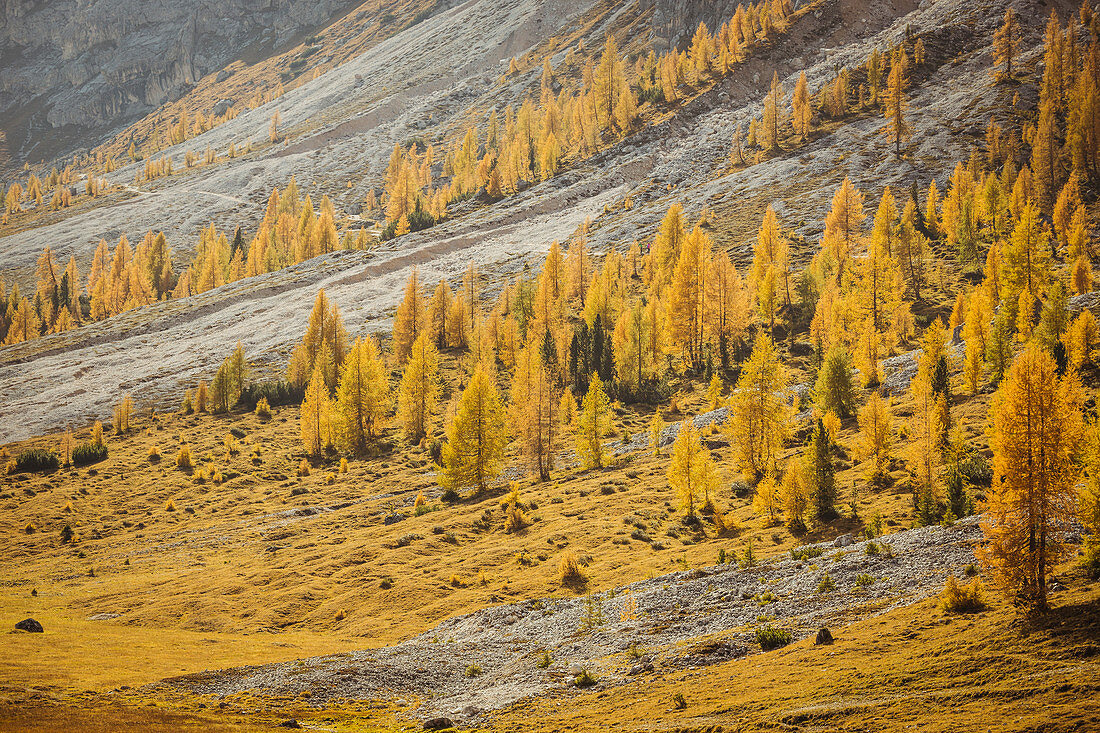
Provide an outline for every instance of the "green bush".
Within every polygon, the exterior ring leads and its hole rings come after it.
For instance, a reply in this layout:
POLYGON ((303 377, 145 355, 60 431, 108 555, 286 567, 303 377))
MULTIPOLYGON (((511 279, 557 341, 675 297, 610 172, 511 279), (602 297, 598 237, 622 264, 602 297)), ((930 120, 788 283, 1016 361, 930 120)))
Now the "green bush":
POLYGON ((80 445, 73 449, 72 454, 72 463, 76 466, 83 466, 98 462, 107 458, 108 450, 106 445, 88 442, 80 445))
POLYGON ((15 472, 46 472, 56 470, 60 465, 59 456, 54 451, 39 448, 23 450, 15 460, 15 472))
POLYGON ((766 651, 784 646, 790 643, 792 639, 791 632, 785 629, 775 627, 769 624, 758 627, 755 632, 755 641, 760 644, 762 649, 766 651))
POLYGON ((585 668, 575 679, 575 683, 578 688, 586 688, 591 687, 597 684, 598 679, 585 668))

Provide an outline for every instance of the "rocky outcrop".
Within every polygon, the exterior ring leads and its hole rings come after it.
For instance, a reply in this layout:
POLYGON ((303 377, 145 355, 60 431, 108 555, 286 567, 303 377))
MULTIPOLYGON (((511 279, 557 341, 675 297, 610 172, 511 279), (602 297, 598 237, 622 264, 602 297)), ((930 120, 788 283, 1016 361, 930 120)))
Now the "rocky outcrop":
POLYGON ((216 71, 245 53, 255 54, 278 49, 357 4, 360 0, 225 0, 214 4, 203 0, 57 0, 49 3, 32 0, 5 0, 0 6, 0 122, 12 156, 38 159, 34 144, 56 129, 75 124, 93 136, 120 126, 185 93, 202 76, 216 71))

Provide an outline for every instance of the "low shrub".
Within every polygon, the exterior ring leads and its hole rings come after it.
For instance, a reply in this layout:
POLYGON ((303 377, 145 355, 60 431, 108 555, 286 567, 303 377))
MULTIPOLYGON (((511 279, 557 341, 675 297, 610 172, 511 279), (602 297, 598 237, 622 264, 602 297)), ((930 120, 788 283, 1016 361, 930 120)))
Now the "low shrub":
MULTIPOLYGON (((77 446, 73 449, 72 456, 72 462, 74 466, 83 466, 92 464, 106 459, 108 455, 108 450, 106 445, 89 442, 77 446)), ((150 459, 153 460, 151 452, 150 459)))
POLYGON ((15 472, 46 472, 56 470, 60 465, 60 460, 58 454, 51 450, 36 448, 22 451, 15 459, 15 472))
POLYGON ((943 610, 949 613, 969 613, 980 612, 986 608, 984 597, 984 588, 979 577, 974 577, 968 585, 961 585, 953 575, 948 575, 941 596, 941 603, 943 610))
POLYGON ((465 677, 470 678, 475 678, 481 675, 483 672, 482 668, 477 664, 472 664, 467 666, 464 672, 465 677))
POLYGON ((586 688, 594 686, 598 683, 598 679, 586 669, 583 669, 581 673, 577 675, 574 681, 578 688, 586 688))
POLYGON ((548 652, 544 650, 536 665, 540 669, 546 669, 550 667, 552 663, 551 657, 548 652))
POLYGON ((255 413, 261 420, 269 420, 272 416, 272 412, 271 407, 266 397, 260 397, 255 406, 255 413))
POLYGON ((755 641, 760 644, 762 650, 766 651, 781 647, 790 643, 792 639, 791 631, 767 624, 757 628, 755 631, 755 641))
POLYGON ((177 468, 186 471, 192 470, 194 466, 189 446, 185 445, 179 449, 176 458, 176 464, 177 468))
POLYGON ((856 585, 860 587, 866 587, 871 585, 874 583, 874 579, 870 574, 862 573, 857 576, 856 581, 856 585))
POLYGON ((831 578, 830 573, 824 573, 819 582, 816 589, 818 593, 826 593, 835 590, 835 581, 831 578))
POLYGON ((588 579, 581 566, 576 554, 571 551, 566 551, 562 556, 559 562, 559 578, 562 584, 571 585, 582 585, 586 583, 588 579))

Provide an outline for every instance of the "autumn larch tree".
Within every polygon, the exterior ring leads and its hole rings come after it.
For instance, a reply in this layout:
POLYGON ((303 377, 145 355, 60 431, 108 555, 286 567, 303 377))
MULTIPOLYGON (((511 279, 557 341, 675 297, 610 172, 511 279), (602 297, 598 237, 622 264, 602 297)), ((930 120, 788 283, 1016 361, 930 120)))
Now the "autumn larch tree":
POLYGON ((780 360, 772 340, 766 333, 761 332, 757 337, 751 356, 745 363, 734 395, 730 426, 739 443, 739 453, 742 470, 750 476, 763 476, 766 471, 774 466, 775 460, 789 431, 788 374, 780 360))
POLYGON ((447 441, 443 448, 439 482, 444 489, 455 491, 473 486, 477 495, 483 492, 490 481, 500 474, 504 464, 504 450, 508 441, 503 407, 496 384, 484 366, 478 365, 461 397, 456 415, 447 428, 447 441))
POLYGON ((300 410, 300 434, 303 445, 308 455, 318 458, 331 442, 331 417, 332 409, 330 396, 321 365, 316 366, 309 381, 300 410))
POLYGON ((512 384, 510 417, 521 450, 532 470, 538 474, 540 481, 549 480, 554 461, 554 451, 560 436, 557 425, 559 402, 554 384, 538 344, 530 344, 519 352, 512 384))
POLYGON ((703 507, 709 506, 710 500, 709 493, 717 488, 717 475, 708 450, 702 446, 699 434, 690 417, 682 422, 672 450, 672 455, 667 474, 669 485, 677 493, 683 508, 689 516, 694 515, 697 504, 703 507))
POLYGON ((410 443, 416 443, 426 436, 429 419, 437 404, 440 389, 438 371, 439 355, 428 332, 423 330, 412 346, 409 359, 406 363, 400 385, 398 399, 398 415, 405 434, 410 443))
POLYGON ((795 87, 792 97, 792 115, 791 120, 793 129, 799 136, 801 142, 805 143, 809 135, 813 113, 805 70, 800 75, 795 87))
POLYGON ((863 210, 863 193, 851 183, 850 179, 846 176, 833 198, 830 210, 826 218, 822 244, 823 250, 831 255, 835 267, 836 283, 842 283, 848 261, 860 236, 861 227, 865 217, 863 210))
POLYGON ((1043 611, 1047 606, 1047 574, 1050 568, 1067 554, 1065 529, 1075 513, 1077 474, 1073 458, 1083 430, 1080 386, 1073 373, 1060 378, 1053 358, 1032 345, 1014 361, 992 402, 994 474, 986 521, 982 525, 988 544, 982 551, 982 559, 994 568, 1008 594, 1018 602, 1043 611))
POLYGON ((765 99, 760 138, 762 148, 774 151, 779 150, 780 130, 784 127, 783 112, 784 108, 783 101, 784 92, 776 70, 773 74, 770 90, 765 99))
POLYGON ((302 341, 292 353, 287 373, 288 381, 300 387, 306 384, 317 364, 322 364, 324 368, 323 376, 330 390, 336 386, 347 347, 347 335, 338 307, 329 301, 322 288, 316 297, 310 316, 308 327, 302 341))
POLYGON ((588 390, 583 400, 581 410, 577 416, 574 430, 577 453, 584 469, 603 467, 605 458, 602 440, 611 430, 610 402, 604 389, 602 380, 594 372, 590 377, 588 390))
POLYGON ((908 82, 906 75, 907 71, 908 59, 904 51, 900 49, 894 56, 887 82, 884 112, 887 122, 886 131, 893 137, 896 157, 901 158, 901 143, 911 135, 911 129, 905 118, 905 112, 908 106, 908 101, 905 89, 908 82))
POLYGON ((418 270, 413 268, 406 285, 404 296, 396 311, 392 333, 394 355, 400 364, 404 364, 409 357, 412 346, 426 326, 426 308, 420 288, 418 270))
POLYGON ((346 449, 358 453, 363 453, 379 434, 382 421, 389 408, 390 398, 387 374, 380 357, 378 345, 374 338, 369 337, 365 339, 357 339, 345 358, 337 391, 337 409, 341 420, 340 429, 341 442, 346 449))
POLYGON ((873 481, 878 481, 885 476, 885 468, 892 442, 892 407, 890 398, 884 398, 877 392, 872 392, 867 402, 859 412, 858 421, 861 432, 864 453, 872 459, 872 470, 868 473, 873 481))

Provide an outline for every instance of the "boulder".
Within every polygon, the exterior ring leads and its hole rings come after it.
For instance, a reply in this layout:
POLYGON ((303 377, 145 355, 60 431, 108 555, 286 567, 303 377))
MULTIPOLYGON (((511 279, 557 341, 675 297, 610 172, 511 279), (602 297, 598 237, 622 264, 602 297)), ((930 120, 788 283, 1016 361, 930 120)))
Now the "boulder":
POLYGON ((294 729, 301 729, 301 726, 296 719, 288 719, 278 724, 278 728, 279 727, 294 729))
POLYGON ((853 540, 850 534, 845 534, 837 537, 834 541, 833 546, 836 547, 845 547, 849 546, 853 544, 853 540))
POLYGON ((386 516, 383 521, 386 526, 394 524, 403 521, 407 518, 404 514, 399 513, 395 513, 386 516))
POLYGON ((423 724, 424 730, 442 730, 449 729, 454 727, 453 723, 449 718, 443 717, 427 719, 423 724))
POLYGON ((833 643, 834 639, 828 627, 822 627, 817 633, 814 641, 815 645, 828 645, 833 643))
POLYGON ((15 624, 16 629, 32 633, 43 633, 44 630, 41 624, 36 620, 32 618, 27 618, 15 624))

